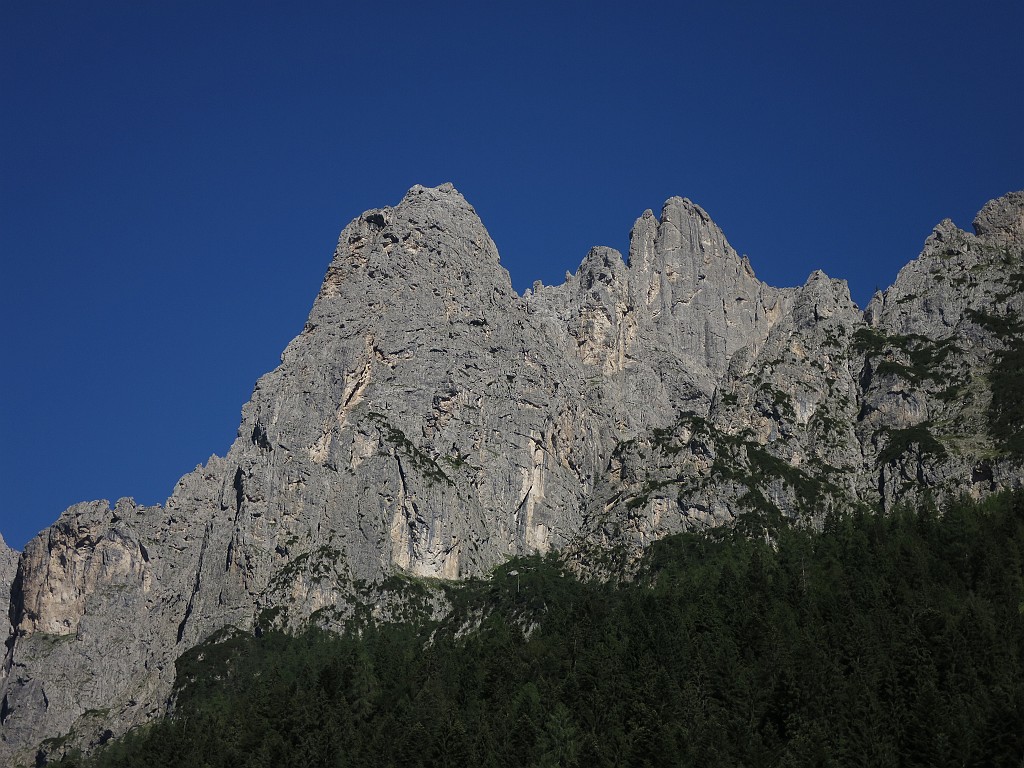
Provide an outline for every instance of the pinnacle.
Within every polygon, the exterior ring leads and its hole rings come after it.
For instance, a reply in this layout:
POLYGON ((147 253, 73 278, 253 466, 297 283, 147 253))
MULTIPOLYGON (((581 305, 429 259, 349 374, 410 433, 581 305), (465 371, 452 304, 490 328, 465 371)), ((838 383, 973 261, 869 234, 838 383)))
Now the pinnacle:
POLYGON ((822 282, 823 281, 828 282, 832 279, 822 270, 818 269, 810 273, 804 285, 810 285, 814 283, 822 282))
POLYGON ((687 214, 695 217, 706 224, 711 224, 711 219, 708 213, 700 206, 692 202, 689 198, 676 196, 672 196, 665 201, 662 210, 662 220, 664 220, 667 212, 671 209, 680 209, 687 214))

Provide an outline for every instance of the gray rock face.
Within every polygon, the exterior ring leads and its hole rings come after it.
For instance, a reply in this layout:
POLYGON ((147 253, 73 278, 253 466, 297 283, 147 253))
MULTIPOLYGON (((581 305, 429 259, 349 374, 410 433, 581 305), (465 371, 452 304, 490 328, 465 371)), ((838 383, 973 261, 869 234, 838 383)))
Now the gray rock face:
POLYGON ((178 655, 224 626, 343 624, 362 600, 384 617, 397 614, 378 587, 393 572, 452 579, 483 573, 513 554, 559 549, 587 571, 595 550, 614 545, 628 556, 658 537, 683 529, 723 524, 749 513, 791 516, 813 523, 830 509, 861 503, 880 509, 924 495, 984 493, 1021 482, 1021 463, 988 434, 989 371, 1014 337, 997 318, 1021 318, 1024 280, 1024 193, 995 200, 980 213, 972 236, 944 221, 892 287, 861 314, 844 283, 816 271, 801 288, 779 289, 762 284, 701 208, 679 197, 668 200, 659 218, 647 210, 633 228, 627 262, 614 249, 594 248, 564 284, 517 295, 474 208, 451 185, 413 188, 396 207, 369 210, 344 229, 307 323, 282 354, 281 365, 258 381, 231 450, 182 478, 163 507, 141 507, 129 499, 75 505, 25 548, 15 578, 0 569, 0 584, 11 584, 13 632, 0 673, 0 764, 32 759, 41 740, 71 732, 67 744, 88 747, 107 729, 118 732, 164 711, 178 655))
POLYGON ((1002 351, 1022 342, 1024 309, 1024 195, 1015 193, 988 203, 976 219, 974 236, 945 221, 937 227, 919 258, 905 267, 890 290, 875 297, 863 315, 852 302, 845 284, 815 272, 804 286, 783 297, 781 313, 764 340, 733 352, 707 413, 693 406, 679 412, 673 424, 619 443, 612 455, 610 469, 588 508, 586 532, 575 555, 585 565, 589 554, 617 543, 640 547, 654 539, 689 527, 723 524, 747 513, 780 513, 813 521, 831 509, 862 505, 885 510, 899 503, 966 493, 975 497, 1022 482, 1021 456, 1005 451, 991 436, 989 423, 990 375, 1002 351))
POLYGON ((632 229, 628 267, 614 249, 592 249, 575 275, 556 288, 539 286, 525 299, 533 312, 545 318, 553 336, 567 337, 569 350, 595 374, 600 374, 600 391, 614 404, 617 437, 630 437, 637 431, 671 422, 675 412, 688 403, 705 412, 732 355, 741 347, 759 348, 782 313, 791 292, 772 288, 757 280, 747 260, 739 257, 703 210, 683 198, 671 198, 664 206, 660 221, 647 210, 632 229))
POLYGON ((12 629, 9 618, 9 600, 12 586, 17 568, 18 553, 8 547, 1 534, 0 536, 0 613, 0 637, 6 639, 12 629))
POLYGON ((990 378, 1003 350, 1022 342, 1024 310, 1024 193, 1013 193, 988 203, 974 221, 975 234, 964 232, 947 220, 940 223, 926 242, 921 256, 902 269, 891 289, 873 299, 865 314, 874 332, 861 343, 866 356, 862 378, 864 403, 862 440, 876 449, 875 458, 892 458, 901 440, 915 447, 891 461, 882 461, 882 505, 886 508, 905 498, 914 499, 927 489, 948 487, 976 496, 1021 482, 1020 463, 1008 456, 993 439, 989 428, 990 378))

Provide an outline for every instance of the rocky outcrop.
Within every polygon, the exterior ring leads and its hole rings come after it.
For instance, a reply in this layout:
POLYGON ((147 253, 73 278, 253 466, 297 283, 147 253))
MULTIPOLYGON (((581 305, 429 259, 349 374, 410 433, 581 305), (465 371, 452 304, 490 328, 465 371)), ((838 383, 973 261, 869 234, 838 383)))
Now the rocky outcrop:
POLYGON ((667 200, 659 220, 648 209, 632 228, 628 265, 612 248, 594 248, 576 273, 558 287, 537 286, 525 296, 531 311, 548 318, 552 334, 568 335, 569 347, 588 368, 602 376, 602 387, 616 406, 615 421, 620 436, 670 422, 674 412, 688 403, 705 411, 734 353, 744 347, 758 349, 783 311, 791 291, 775 289, 757 280, 748 261, 735 252, 703 209, 680 197, 667 200))
POLYGON ((1021 481, 1021 460, 993 427, 993 376, 1020 339, 1024 194, 994 200, 980 213, 972 236, 944 221, 892 287, 861 314, 844 283, 816 271, 800 288, 776 289, 759 281, 702 209, 682 197, 667 200, 659 218, 647 210, 633 228, 628 258, 609 248, 594 248, 565 283, 516 294, 475 209, 451 186, 413 188, 397 206, 366 211, 344 229, 306 324, 282 354, 281 365, 258 381, 231 450, 182 478, 163 507, 141 507, 129 499, 75 505, 27 546, 11 584, 13 629, 0 675, 0 763, 32 759, 42 739, 69 734, 62 744, 88 746, 165 710, 177 656, 222 627, 341 625, 367 602, 383 620, 402 611, 383 591, 391 574, 455 579, 486 572, 511 555, 558 549, 587 570, 602 551, 629 558, 647 543, 674 531, 743 521, 765 527, 782 515, 814 523, 830 510, 858 504, 885 509, 904 500, 965 492, 980 494, 1021 481))
POLYGON ((995 489, 1020 483, 1020 453, 1006 450, 992 430, 992 383, 1007 366, 1006 352, 1020 346, 1024 328, 1024 193, 1014 193, 986 204, 974 222, 975 234, 964 232, 947 220, 936 226, 920 257, 902 269, 890 290, 875 296, 864 315, 871 326, 861 334, 858 350, 863 352, 861 438, 881 468, 879 483, 883 508, 946 487, 978 496, 995 489))
POLYGON ((0 637, 6 639, 12 630, 9 618, 9 600, 18 562, 18 553, 8 547, 1 534, 0 537, 0 613, 0 637))
MULTIPOLYGON (((906 266, 888 292, 877 294, 863 314, 851 300, 846 284, 816 271, 802 287, 783 294, 767 337, 732 352, 707 413, 693 403, 675 412, 675 422, 625 438, 612 453, 609 471, 588 505, 587 523, 575 550, 582 564, 617 546, 633 551, 659 537, 688 528, 723 524, 744 516, 784 515, 816 522, 830 510, 859 506, 886 511, 901 503, 936 502, 962 492, 976 497, 1022 483, 1022 456, 993 430, 993 380, 1019 381, 1019 362, 1024 335, 1024 194, 1015 193, 988 203, 977 218, 973 236, 943 221, 928 240, 920 257, 906 266)), ((1008 425, 1020 435, 1020 419, 1008 425)))
POLYGON ((611 455, 609 470, 589 509, 588 523, 575 555, 582 562, 613 547, 633 552, 660 537, 689 528, 721 525, 749 512, 782 514, 805 519, 817 518, 839 505, 858 499, 856 480, 862 464, 861 448, 854 427, 858 404, 858 366, 850 356, 850 340, 861 318, 845 283, 815 272, 802 287, 785 293, 766 339, 754 338, 750 345, 735 350, 706 409, 700 401, 686 403, 672 413, 664 426, 621 440, 611 455))

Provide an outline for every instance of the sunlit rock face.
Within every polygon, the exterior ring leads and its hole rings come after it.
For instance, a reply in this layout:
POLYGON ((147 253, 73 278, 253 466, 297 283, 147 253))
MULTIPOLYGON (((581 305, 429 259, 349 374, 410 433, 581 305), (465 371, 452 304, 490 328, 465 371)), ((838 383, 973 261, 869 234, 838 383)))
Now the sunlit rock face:
MULTIPOLYGON (((779 289, 763 284, 699 205, 671 197, 658 217, 648 210, 635 222, 627 258, 609 248, 594 248, 565 283, 516 294, 490 237, 470 204, 450 185, 412 188, 396 206, 367 211, 345 227, 305 326, 285 350, 279 366, 258 381, 231 450, 182 478, 163 507, 141 507, 129 499, 75 505, 16 556, 0 542, 0 586, 11 598, 5 658, 0 673, 0 764, 34 760, 41 740, 73 732, 65 744, 88 748, 108 729, 116 733, 165 711, 177 656, 222 627, 299 626, 308 621, 336 628, 392 573, 452 579, 482 574, 513 554, 559 550, 586 573, 606 546, 629 555, 659 537, 682 530, 728 524, 745 515, 782 515, 814 524, 828 511, 858 505, 885 510, 901 502, 968 492, 976 497, 1021 482, 1021 461, 990 430, 991 373, 1018 340, 1024 282, 1024 194, 1011 194, 985 206, 970 235, 943 221, 891 288, 860 312, 844 283, 815 271, 801 287, 779 289)), ((379 599, 375 613, 386 619, 393 607, 379 599)))

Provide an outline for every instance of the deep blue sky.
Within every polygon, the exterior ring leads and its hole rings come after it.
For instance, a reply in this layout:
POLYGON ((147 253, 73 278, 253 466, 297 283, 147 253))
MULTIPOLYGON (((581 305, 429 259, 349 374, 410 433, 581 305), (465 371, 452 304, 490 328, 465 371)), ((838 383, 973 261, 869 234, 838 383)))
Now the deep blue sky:
POLYGON ((750 3, 616 2, 318 3, 210 2, 1 2, 0 7, 0 262, 3 406, 0 424, 0 532, 18 548, 74 501, 131 495, 143 503, 162 503, 179 476, 229 446, 253 384, 301 329, 342 227, 365 209, 396 203, 410 185, 453 182, 479 210, 520 292, 535 279, 558 283, 596 243, 625 249, 634 218, 677 193, 702 204, 766 282, 799 285, 815 267, 849 280, 858 303, 891 281, 939 220, 948 215, 964 228, 987 199, 1024 186, 1024 2, 972 2, 750 3))

